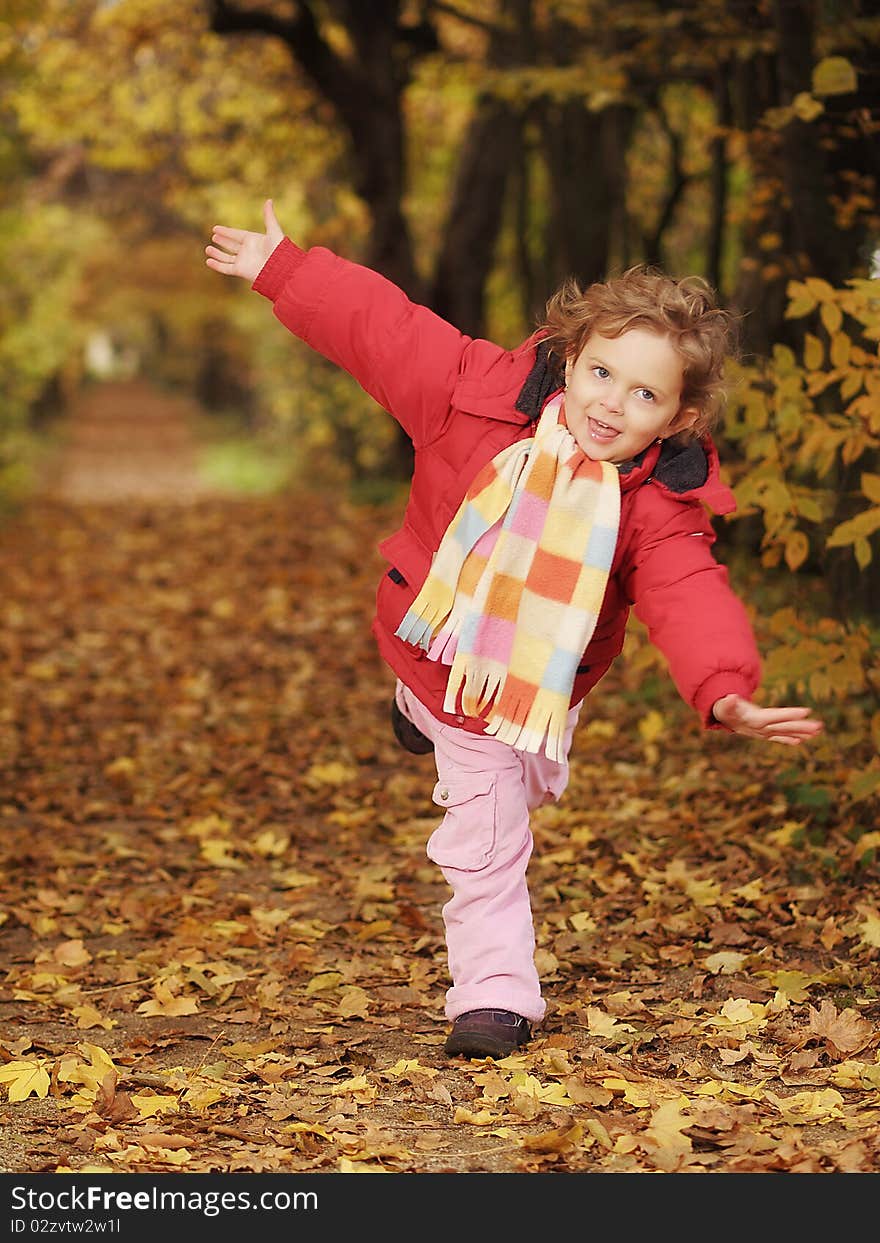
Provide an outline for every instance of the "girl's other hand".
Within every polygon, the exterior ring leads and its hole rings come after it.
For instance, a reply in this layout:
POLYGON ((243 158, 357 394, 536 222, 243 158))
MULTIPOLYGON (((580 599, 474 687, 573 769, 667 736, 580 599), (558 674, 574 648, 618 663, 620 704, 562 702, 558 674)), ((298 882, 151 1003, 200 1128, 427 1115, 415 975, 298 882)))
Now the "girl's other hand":
POLYGON ((275 216, 272 200, 266 200, 263 207, 263 216, 267 232, 259 233, 215 224, 212 233, 212 244, 205 249, 207 266, 223 275, 238 276, 252 283, 274 250, 284 237, 283 231, 275 216))
POLYGON ((712 712, 716 720, 734 732, 746 736, 789 745, 798 745, 822 732, 824 726, 821 721, 811 716, 811 709, 803 707, 785 707, 763 708, 738 695, 727 695, 715 702, 712 712))

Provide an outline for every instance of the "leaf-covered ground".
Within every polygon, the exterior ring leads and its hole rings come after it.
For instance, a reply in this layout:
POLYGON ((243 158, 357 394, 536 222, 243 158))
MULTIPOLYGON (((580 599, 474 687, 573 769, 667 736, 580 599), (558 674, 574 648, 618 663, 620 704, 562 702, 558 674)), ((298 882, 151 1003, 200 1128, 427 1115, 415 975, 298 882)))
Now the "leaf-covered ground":
POLYGON ((431 802, 432 760, 400 752, 387 725, 392 683, 369 634, 381 536, 392 529, 400 507, 359 508, 332 498, 87 500, 73 496, 35 499, 0 529, 0 886, 0 1167, 8 1171, 873 1172, 880 1166, 879 877, 861 827, 837 819, 834 806, 809 809, 810 755, 701 732, 638 640, 592 698, 573 748, 571 785, 561 804, 537 812, 531 882, 548 1017, 525 1053, 498 1062, 444 1057, 446 968, 440 909, 448 891, 423 849, 439 813, 431 802))

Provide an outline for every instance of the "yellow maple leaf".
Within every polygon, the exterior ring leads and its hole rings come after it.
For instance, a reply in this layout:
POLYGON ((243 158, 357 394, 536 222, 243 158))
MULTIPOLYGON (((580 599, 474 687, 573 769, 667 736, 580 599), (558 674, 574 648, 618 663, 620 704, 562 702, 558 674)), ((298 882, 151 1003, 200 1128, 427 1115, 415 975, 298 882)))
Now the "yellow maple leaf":
POLYGON ((153 999, 141 1003, 137 1008, 137 1012, 151 1017, 160 1016, 181 1016, 197 1013, 199 1009, 199 1003, 197 998, 175 996, 165 982, 159 981, 154 985, 153 991, 154 995, 153 999))
POLYGON ((860 912, 864 917, 863 921, 856 926, 858 934, 863 943, 872 947, 880 947, 880 917, 872 908, 860 907, 860 912))
POLYGON ((644 743, 650 744, 663 735, 666 729, 666 722, 664 716, 653 708, 638 722, 638 731, 644 743))
POLYGON ((225 1094, 219 1087, 197 1084, 185 1092, 182 1097, 182 1101, 190 1108, 198 1112, 202 1112, 217 1102, 223 1099, 225 1094))
POLYGON ((588 1117, 584 1120, 584 1124, 592 1140, 599 1143, 601 1146, 610 1151, 613 1147, 613 1142, 607 1130, 598 1118, 592 1118, 588 1117))
POLYGON ((812 73, 812 89, 815 94, 822 96, 851 93, 857 91, 858 81, 857 70, 849 60, 842 56, 837 55, 825 57, 814 66, 812 73))
POLYGON ((558 1153, 567 1151, 581 1143, 584 1133, 582 1125, 575 1121, 546 1132, 536 1135, 527 1136, 520 1141, 520 1146, 524 1149, 531 1152, 539 1152, 558 1153))
POLYGON ((137 1008, 138 1012, 148 1016, 182 1016, 194 1014, 199 1011, 199 1003, 197 998, 172 997, 167 1002, 156 999, 142 1003, 137 1008))
POLYGON ((542 1085, 539 1079, 533 1075, 521 1072, 515 1072, 510 1079, 510 1084, 511 1088, 533 1098, 538 1099, 542 1085))
POLYGON ((344 989, 338 1007, 337 1012, 342 1019, 356 1017, 366 1019, 369 1013, 370 1001, 369 994, 362 988, 358 986, 352 986, 344 989))
POLYGON ((392 921, 385 919, 377 919, 363 925, 356 934, 356 940, 361 941, 367 941, 380 936, 392 930, 394 926, 392 921))
POLYGON ((153 1155, 166 1164, 181 1166, 185 1164, 191 1160, 193 1154, 187 1148, 183 1148, 172 1150, 161 1148, 153 1155))
POLYGON ((205 817, 192 821, 185 830, 188 836, 206 837, 212 834, 229 834, 232 824, 213 813, 205 817))
POLYGON ((775 1106, 787 1122, 794 1125, 807 1125, 842 1117, 843 1096, 834 1088, 826 1088, 818 1091, 805 1091, 782 1098, 771 1092, 765 1093, 765 1099, 775 1106))
POLYGON ((12 1103, 23 1101, 32 1094, 43 1100, 48 1095, 50 1079, 43 1063, 36 1059, 12 1060, 0 1067, 0 1082, 7 1085, 8 1101, 12 1103))
POLYGON ((824 105, 808 92, 802 91, 795 95, 791 106, 796 116, 802 121, 809 122, 813 120, 824 112, 824 105))
POLYGON ((676 1164, 681 1156, 692 1151, 692 1140, 682 1132, 692 1124, 692 1120, 685 1111, 687 1102, 684 1098, 678 1100, 668 1100, 661 1103, 653 1113, 649 1124, 643 1134, 643 1138, 648 1145, 655 1150, 655 1157, 662 1155, 667 1159, 662 1162, 664 1168, 671 1167, 676 1164))
POLYGON ((744 998, 729 998, 723 1005, 719 1014, 709 1017, 702 1026, 732 1027, 739 1026, 757 1028, 765 1026, 765 1007, 757 1003, 753 1003, 744 998))
POLYGON ((587 1006, 587 1024, 591 1035, 620 1039, 622 1033, 635 1030, 632 1025, 620 1022, 597 1007, 587 1006))
POLYGON ((226 869, 241 869, 244 865, 242 861, 228 852, 234 849, 231 843, 223 839, 215 838, 204 839, 200 844, 200 851, 204 860, 213 866, 226 869))
POLYGON ((756 1100, 763 1099, 763 1082, 752 1086, 734 1081, 726 1081, 714 1079, 696 1085, 688 1089, 695 1095, 706 1095, 720 1098, 725 1101, 741 1098, 756 1100))
POLYGON ((621 1078, 610 1077, 603 1080, 603 1087, 616 1095, 621 1095, 626 1103, 638 1109, 650 1106, 653 1102, 653 1094, 647 1087, 621 1078))
POLYGON ((82 1085, 85 1091, 76 1093, 74 1100, 79 1107, 93 1099, 109 1074, 118 1075, 118 1070, 109 1054, 103 1048, 85 1041, 77 1045, 78 1055, 66 1055, 60 1060, 56 1072, 56 1077, 59 1082, 68 1082, 82 1085))
POLYGON ((435 1068, 423 1066, 418 1059, 400 1059, 395 1065, 383 1073, 396 1077, 409 1077, 413 1074, 431 1077, 437 1076, 440 1072, 435 1068))
POLYGON ((138 1111, 140 1119, 148 1118, 165 1112, 177 1112, 180 1106, 177 1095, 162 1095, 150 1093, 144 1094, 132 1094, 130 1098, 132 1103, 138 1111))
POLYGON ((290 919, 290 909, 278 907, 265 908, 252 906, 250 914, 259 929, 264 932, 272 935, 284 924, 290 919))
POLYGON ((553 1083, 542 1085, 537 1098, 543 1103, 558 1106, 566 1107, 574 1105, 575 1103, 561 1083, 553 1083))
POLYGON ((689 878, 685 886, 685 892, 696 907, 710 907, 719 905, 722 894, 722 888, 719 882, 714 880, 689 878))
POLYGON ((775 988, 791 1001, 800 1002, 806 1000, 809 988, 821 983, 824 978, 820 975, 812 976, 800 971, 788 970, 761 972, 775 988))
POLYGON ((453 1123, 464 1123, 479 1126, 488 1125, 498 1120, 498 1114, 487 1109, 483 1109, 476 1112, 470 1110, 463 1106, 458 1106, 455 1111, 453 1118, 453 1123))
POLYGON ((880 1064, 875 1063, 871 1064, 847 1060, 832 1069, 829 1078, 834 1085, 846 1089, 872 1089, 880 1092, 880 1064))
POLYGON ((304 873, 295 869, 289 869, 278 878, 277 883, 280 887, 289 889, 298 888, 314 885, 319 883, 319 878, 315 876, 304 873))
POLYGON ((290 838, 289 834, 280 829, 270 827, 263 830, 254 840, 252 844, 254 850, 264 856, 278 856, 284 854, 290 845, 290 838))
POLYGON ((281 1129, 286 1132, 312 1134, 324 1139, 329 1140, 333 1139, 333 1134, 316 1123, 297 1121, 286 1125, 281 1129))
POLYGON ((77 1027, 81 1029, 87 1029, 98 1026, 109 1030, 118 1025, 116 1020, 103 1017, 95 1006, 88 1002, 72 1008, 71 1013, 77 1020, 77 1027))
POLYGON ((341 785, 358 777, 358 770, 350 765, 346 765, 339 761, 331 761, 327 763, 318 763, 311 765, 304 775, 304 779, 308 784, 317 785, 341 785))
POLYGON ((340 1158, 337 1169, 339 1173, 358 1174, 387 1174, 392 1171, 380 1165, 354 1160, 344 1156, 340 1158))
POLYGON ((330 1094, 334 1096, 351 1094, 358 1103, 365 1104, 373 1100, 377 1094, 377 1089, 375 1085, 369 1082, 365 1075, 360 1075, 332 1086, 330 1094))
POLYGON ((709 956, 703 960, 703 964, 711 973, 725 975, 733 974, 741 969, 748 955, 739 952, 731 951, 720 951, 709 956))
POLYGON ((329 990, 337 987, 342 981, 344 977, 339 971, 331 971, 318 973, 310 979, 305 991, 307 997, 316 993, 329 990))

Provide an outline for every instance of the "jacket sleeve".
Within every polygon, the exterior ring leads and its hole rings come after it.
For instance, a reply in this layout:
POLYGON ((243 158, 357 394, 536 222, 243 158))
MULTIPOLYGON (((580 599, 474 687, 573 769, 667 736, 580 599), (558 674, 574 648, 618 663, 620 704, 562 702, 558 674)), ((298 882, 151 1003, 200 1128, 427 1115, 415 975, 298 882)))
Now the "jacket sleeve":
POLYGON ((353 376, 365 391, 398 420, 417 448, 439 435, 452 403, 452 395, 467 352, 474 341, 425 307, 412 302, 397 286, 371 269, 345 260, 322 246, 303 251, 286 237, 276 248, 251 286, 273 302, 275 316, 295 335, 353 376))
POLYGON ((629 569, 623 586, 637 616, 646 625, 650 639, 666 658, 673 680, 682 698, 698 712, 705 728, 725 729, 712 715, 713 704, 731 692, 750 699, 759 685, 761 670, 760 657, 746 608, 730 586, 727 569, 716 560, 711 551, 716 537, 704 508, 696 502, 670 501, 659 523, 649 528, 634 524, 629 569))

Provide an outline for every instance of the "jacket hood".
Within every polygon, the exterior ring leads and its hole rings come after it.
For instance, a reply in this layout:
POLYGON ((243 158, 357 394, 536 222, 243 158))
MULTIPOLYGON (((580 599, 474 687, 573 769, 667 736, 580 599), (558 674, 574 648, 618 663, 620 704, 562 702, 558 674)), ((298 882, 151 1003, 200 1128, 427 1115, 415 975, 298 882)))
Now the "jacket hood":
MULTIPOLYGON (((658 445, 652 444, 633 459, 620 465, 621 486, 624 491, 649 481, 682 500, 697 499, 707 504, 718 514, 732 513, 737 507, 733 493, 720 479, 720 465, 716 446, 709 436, 697 440, 672 437, 658 445)), ((546 342, 538 339, 534 363, 517 397, 515 409, 535 422, 548 398, 562 387, 562 377, 549 352, 546 342)))

